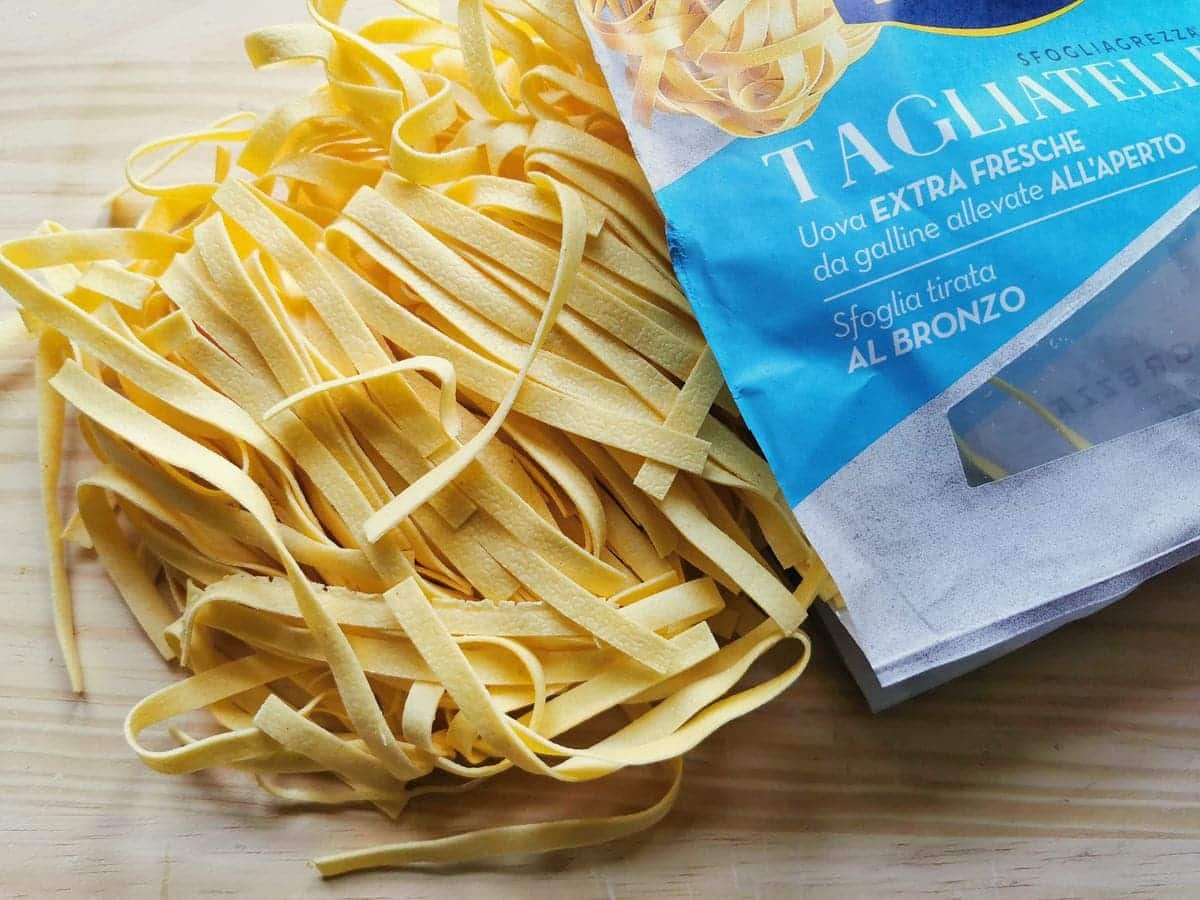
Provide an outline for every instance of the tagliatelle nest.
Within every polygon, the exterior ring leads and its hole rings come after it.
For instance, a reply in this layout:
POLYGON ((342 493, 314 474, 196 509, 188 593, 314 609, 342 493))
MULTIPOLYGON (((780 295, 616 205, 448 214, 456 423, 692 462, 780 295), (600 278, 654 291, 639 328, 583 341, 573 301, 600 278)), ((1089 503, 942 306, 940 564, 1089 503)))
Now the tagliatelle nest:
POLYGON ((53 224, 0 247, 0 283, 23 309, 2 336, 36 336, 41 456, 57 625, 73 686, 83 689, 60 537, 91 545, 137 621, 162 655, 195 673, 136 704, 125 725, 130 745, 150 768, 176 775, 222 765, 248 771, 277 796, 326 804, 369 803, 396 817, 414 795, 469 788, 514 766, 561 782, 596 779, 628 766, 670 762, 676 777, 665 796, 631 815, 514 826, 344 853, 318 861, 322 873, 584 845, 633 833, 664 816, 678 792, 682 755, 719 726, 775 697, 801 674, 809 654, 801 626, 811 602, 836 590, 795 524, 764 461, 743 440, 732 401, 670 268, 661 220, 571 7, 553 0, 463 1, 455 28, 417 6, 354 31, 340 23, 341 1, 313 0, 312 23, 267 29, 246 39, 256 66, 306 59, 324 65, 328 82, 257 121, 245 114, 137 150, 128 165, 130 189, 150 201, 134 227, 71 232, 53 224), (57 497, 66 404, 73 406, 100 467, 77 485, 77 512, 64 523, 57 497), (172 727, 176 745, 156 751, 141 741, 146 728, 206 708, 221 730, 201 738, 172 727), (778 676, 730 695, 756 658, 786 639, 800 647, 796 661, 778 676), (203 147, 216 147, 211 179, 163 185, 164 166, 203 147), (629 720, 591 747, 563 746, 558 736, 615 708, 629 720), (802 576, 793 592, 782 570, 802 576))
POLYGON ((727 0, 718 3, 690 0, 589 0, 586 7, 590 22, 606 46, 627 56, 634 115, 643 125, 650 125, 655 110, 698 117, 735 136, 752 137, 779 133, 807 121, 849 66, 870 50, 881 31, 878 24, 846 24, 830 0, 727 0))

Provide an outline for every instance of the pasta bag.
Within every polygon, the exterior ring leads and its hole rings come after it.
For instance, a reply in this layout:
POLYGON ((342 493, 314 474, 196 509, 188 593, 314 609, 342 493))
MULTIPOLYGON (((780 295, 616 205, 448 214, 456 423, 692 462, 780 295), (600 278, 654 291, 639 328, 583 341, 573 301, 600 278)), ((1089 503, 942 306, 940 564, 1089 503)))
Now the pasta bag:
POLYGON ((730 0, 717 4, 651 1, 589 5, 584 23, 667 224, 673 264, 745 419, 757 438, 801 527, 839 588, 841 603, 823 610, 873 707, 895 703, 1111 602, 1144 580, 1196 554, 1199 527, 1200 327, 1193 312, 1200 247, 1200 28, 1184 7, 1166 0, 1030 0, 1012 3, 848 0, 785 3, 730 0))

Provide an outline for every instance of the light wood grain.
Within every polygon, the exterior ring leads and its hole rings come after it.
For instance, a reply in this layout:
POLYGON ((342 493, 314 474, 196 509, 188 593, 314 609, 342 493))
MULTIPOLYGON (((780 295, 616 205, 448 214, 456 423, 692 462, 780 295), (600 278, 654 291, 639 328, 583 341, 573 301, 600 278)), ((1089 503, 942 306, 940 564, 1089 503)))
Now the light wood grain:
MULTIPOLYGON (((0 707, 0 895, 39 897, 70 891, 84 897, 515 897, 538 898, 971 896, 1195 895, 1200 892, 1200 671, 1196 661, 1200 637, 1199 566, 1166 577, 1117 606, 982 671, 879 717, 871 716, 825 640, 818 638, 813 668, 786 698, 721 732, 689 760, 683 799, 663 825, 646 836, 608 847, 444 873, 371 873, 323 884, 304 862, 316 853, 481 824, 452 800, 422 803, 397 827, 366 811, 335 813, 283 808, 238 774, 168 778, 142 768, 120 737, 122 717, 136 699, 176 677, 139 635, 92 560, 81 554, 74 561, 80 640, 90 688, 86 700, 69 694, 52 632, 40 531, 30 362, 23 351, 0 356, 0 501, 6 522, 0 543, 0 707)), ((21 234, 45 217, 82 227, 97 222, 96 200, 118 181, 123 154, 146 137, 193 128, 235 108, 265 109, 309 76, 294 72, 254 75, 240 57, 240 36, 248 27, 302 17, 301 2, 7 2, 0 60, 0 238, 21 234)), ((652 770, 589 788, 561 788, 553 801, 531 778, 501 779, 480 794, 499 822, 578 811, 625 810, 662 782, 652 770)), ((76 443, 71 453, 74 470, 86 465, 76 443)))

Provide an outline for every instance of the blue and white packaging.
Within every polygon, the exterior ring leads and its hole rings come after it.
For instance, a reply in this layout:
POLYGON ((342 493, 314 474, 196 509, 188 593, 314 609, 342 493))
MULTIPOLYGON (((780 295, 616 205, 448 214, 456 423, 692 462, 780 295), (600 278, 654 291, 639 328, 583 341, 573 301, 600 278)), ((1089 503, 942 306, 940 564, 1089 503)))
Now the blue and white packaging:
POLYGON ((839 587, 846 608, 826 613, 871 706, 881 709, 1119 599, 1142 581, 1200 552, 1200 2, 1193 0, 960 0, 788 0, 650 0, 646 3, 615 2, 584 10, 593 45, 668 224, 673 262, 746 421, 762 447, 797 518, 839 587))

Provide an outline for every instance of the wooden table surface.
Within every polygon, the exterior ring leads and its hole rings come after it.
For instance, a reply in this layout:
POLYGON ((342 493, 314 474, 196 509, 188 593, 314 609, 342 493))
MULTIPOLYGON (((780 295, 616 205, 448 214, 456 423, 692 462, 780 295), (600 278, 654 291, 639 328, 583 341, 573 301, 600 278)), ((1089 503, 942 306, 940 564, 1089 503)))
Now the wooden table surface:
MULTIPOLYGON (((686 897, 1045 896, 1200 894, 1199 566, 1173 573, 1106 612, 898 709, 872 717, 825 639, 818 637, 814 665, 790 693, 754 716, 730 725, 689 758, 682 800, 666 821, 649 834, 611 846, 440 874, 384 871, 322 883, 305 861, 319 853, 537 815, 630 809, 661 784, 661 772, 635 772, 597 787, 566 788, 548 802, 542 785, 519 775, 480 791, 493 819, 444 800, 418 801, 397 827, 368 811, 285 810, 237 773, 169 778, 143 768, 122 741, 121 720, 136 699, 175 678, 139 633, 92 560, 80 553, 72 559, 81 648, 90 690, 85 700, 69 693, 52 631, 40 525, 30 361, 23 350, 0 355, 0 497, 6 525, 0 536, 0 791, 0 895, 40 897, 68 891, 84 897, 440 897, 603 898, 686 897)), ((251 27, 302 18, 300 0, 166 0, 112 4, 97 0, 3 0, 0 4, 0 239, 20 235, 47 217, 75 227, 97 224, 97 200, 118 181, 125 153, 148 137, 192 129, 236 108, 265 110, 315 73, 253 73, 242 60, 240 36, 251 27)), ((74 470, 86 465, 76 440, 71 453, 74 470)))

